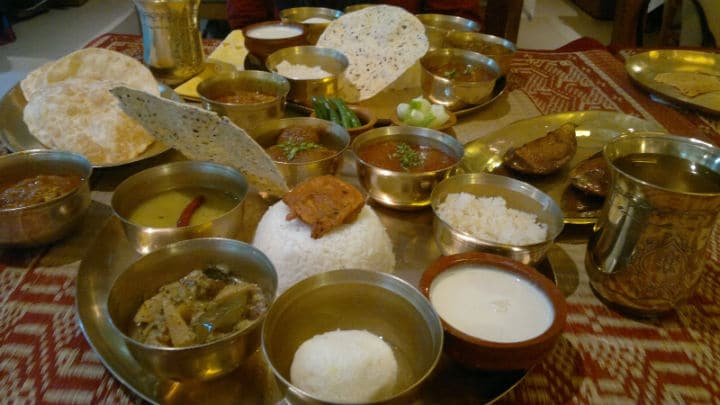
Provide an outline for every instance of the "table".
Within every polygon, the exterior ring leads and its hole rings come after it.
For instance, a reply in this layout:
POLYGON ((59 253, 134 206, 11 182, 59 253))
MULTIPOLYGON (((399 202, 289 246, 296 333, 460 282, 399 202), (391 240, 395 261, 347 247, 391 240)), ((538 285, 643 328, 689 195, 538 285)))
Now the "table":
MULTIPOLYGON (((607 308, 591 292, 583 263, 588 229, 573 228, 557 244, 556 253, 562 257, 562 266, 556 269, 559 287, 566 295, 569 308, 567 323, 562 339, 552 354, 530 371, 528 376, 499 403, 507 404, 720 404, 720 286, 720 247, 716 236, 708 249, 707 270, 696 295, 671 315, 660 320, 640 321, 626 318, 607 308)), ((137 403, 142 402, 108 373, 81 333, 74 309, 75 279, 80 261, 110 214, 108 203, 113 187, 129 175, 166 159, 161 157, 124 168, 102 171, 92 178, 94 203, 77 233, 49 247, 0 250, 0 398, 9 403, 137 403)), ((673 133, 697 137, 720 145, 720 127, 717 119, 652 101, 649 96, 630 83, 621 61, 598 43, 582 39, 556 51, 519 51, 513 63, 506 93, 486 109, 461 118, 455 130, 460 141, 468 142, 518 119, 558 112, 595 109, 623 112, 660 123, 673 133)), ((136 57, 142 55, 139 36, 106 34, 88 44, 118 50, 136 57)), ((216 40, 205 43, 208 51, 218 44, 216 40)))

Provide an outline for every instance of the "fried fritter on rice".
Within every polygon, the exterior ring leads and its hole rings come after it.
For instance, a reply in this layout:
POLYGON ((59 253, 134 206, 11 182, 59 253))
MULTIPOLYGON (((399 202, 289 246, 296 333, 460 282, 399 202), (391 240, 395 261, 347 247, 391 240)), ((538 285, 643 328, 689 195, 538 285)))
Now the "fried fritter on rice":
POLYGON ((298 218, 312 227, 311 236, 316 239, 321 237, 340 225, 353 222, 357 217, 364 204, 364 197, 358 189, 334 176, 327 175, 311 178, 297 185, 283 197, 283 201, 290 209, 287 220, 298 218))

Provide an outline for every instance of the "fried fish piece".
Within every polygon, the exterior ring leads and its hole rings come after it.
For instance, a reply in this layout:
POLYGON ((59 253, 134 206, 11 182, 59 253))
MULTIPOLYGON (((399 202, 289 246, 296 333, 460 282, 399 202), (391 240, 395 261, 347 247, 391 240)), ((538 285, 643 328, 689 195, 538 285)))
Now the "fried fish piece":
POLYGON ((610 178, 609 168, 605 159, 602 154, 596 154, 578 164, 571 170, 569 175, 571 184, 579 190, 589 194, 604 197, 606 196, 609 188, 610 178))
POLYGON ((540 138, 535 139, 517 148, 510 148, 505 154, 503 158, 503 163, 508 167, 518 172, 528 174, 539 175, 543 175, 551 173, 559 169, 573 158, 577 150, 577 143, 575 135, 575 129, 577 125, 570 123, 565 123, 555 130, 540 138))
POLYGON ((297 217, 312 227, 311 237, 318 239, 340 225, 353 222, 357 217, 364 204, 364 197, 358 189, 334 176, 330 175, 325 175, 308 179, 297 185, 283 197, 283 202, 291 209, 286 219, 291 220, 297 217))

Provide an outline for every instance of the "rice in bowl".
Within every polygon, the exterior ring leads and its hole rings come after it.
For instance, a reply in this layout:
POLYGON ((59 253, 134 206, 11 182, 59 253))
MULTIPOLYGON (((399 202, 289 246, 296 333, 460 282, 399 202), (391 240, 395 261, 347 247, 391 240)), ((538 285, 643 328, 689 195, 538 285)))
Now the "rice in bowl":
POLYGON ((296 283, 312 275, 334 269, 360 269, 393 273, 395 265, 395 259, 390 238, 376 213, 368 205, 364 206, 354 223, 343 225, 318 239, 311 238, 311 227, 298 218, 289 221, 285 219, 291 211, 284 202, 280 201, 270 207, 259 222, 252 244, 266 254, 278 271, 278 295, 296 283))
POLYGON ((547 237, 548 224, 538 222, 537 216, 523 211, 507 207, 505 199, 501 197, 478 197, 468 193, 449 193, 445 199, 437 208, 437 215, 444 221, 453 227, 476 238, 497 243, 520 246, 535 244, 545 241, 547 237))

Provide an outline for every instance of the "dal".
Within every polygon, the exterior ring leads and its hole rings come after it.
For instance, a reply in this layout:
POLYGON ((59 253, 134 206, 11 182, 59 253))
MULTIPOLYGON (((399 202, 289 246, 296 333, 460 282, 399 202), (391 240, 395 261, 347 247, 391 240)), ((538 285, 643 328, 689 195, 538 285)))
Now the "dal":
POLYGON ((206 187, 188 187, 165 191, 141 203, 131 211, 128 217, 129 221, 146 227, 165 228, 175 227, 184 209, 198 196, 203 196, 204 200, 194 212, 190 218, 189 226, 208 223, 234 208, 241 201, 236 197, 219 190, 206 187))

